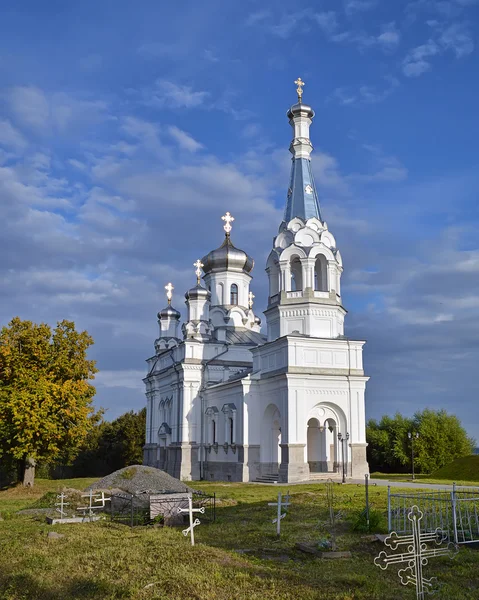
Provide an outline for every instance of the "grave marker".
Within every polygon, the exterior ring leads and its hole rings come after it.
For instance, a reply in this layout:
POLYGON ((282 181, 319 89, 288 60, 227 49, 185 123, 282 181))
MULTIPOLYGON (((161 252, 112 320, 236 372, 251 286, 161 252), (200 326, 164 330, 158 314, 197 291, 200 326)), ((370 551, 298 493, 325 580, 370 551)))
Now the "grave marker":
POLYGON ((66 496, 63 491, 60 495, 57 495, 57 498, 61 500, 59 501, 61 502, 55 503, 55 506, 59 506, 61 508, 56 508, 55 510, 60 513, 60 517, 59 521, 62 522, 66 515, 63 508, 71 503, 64 502, 66 496))
POLYGON ((426 594, 432 594, 436 592, 435 585, 437 578, 424 578, 423 573, 423 566, 428 565, 428 559, 432 557, 448 555, 452 558, 457 554, 457 548, 453 543, 449 543, 443 548, 428 548, 427 544, 435 543, 438 547, 446 540, 447 535, 439 528, 431 532, 421 532, 421 520, 424 514, 414 505, 408 514, 408 518, 412 523, 412 534, 399 536, 395 531, 385 538, 385 545, 394 550, 401 546, 407 546, 407 551, 402 553, 388 555, 384 550, 375 558, 374 563, 383 570, 387 569, 390 564, 398 564, 407 563, 407 567, 398 571, 402 585, 413 584, 416 588, 416 600, 423 600, 426 594))
POLYGON ((282 508, 284 507, 286 511, 290 504, 289 499, 290 499, 289 490, 287 495, 282 498, 281 492, 278 492, 278 497, 277 502, 268 503, 268 506, 277 506, 277 517, 271 521, 272 523, 277 525, 277 536, 280 537, 280 532, 281 520, 286 516, 286 512, 284 513, 281 512, 282 508))
POLYGON ((184 508, 178 507, 178 513, 189 512, 189 522, 190 524, 188 528, 184 529, 182 533, 186 536, 190 533, 191 535, 191 545, 193 546, 195 545, 194 534, 194 527, 200 524, 200 521, 197 517, 193 522, 193 513, 198 513, 205 514, 205 507, 193 508, 192 503, 192 497, 190 493, 188 496, 188 508, 184 508))

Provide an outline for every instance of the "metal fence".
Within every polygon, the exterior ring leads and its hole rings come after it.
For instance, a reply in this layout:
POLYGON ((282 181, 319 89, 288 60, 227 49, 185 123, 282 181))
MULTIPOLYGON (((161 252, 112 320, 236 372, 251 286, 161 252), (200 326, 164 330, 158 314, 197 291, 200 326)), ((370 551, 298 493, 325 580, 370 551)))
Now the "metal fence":
POLYGON ((457 544, 463 544, 479 542, 479 488, 471 489, 457 489, 455 484, 451 491, 444 490, 421 492, 392 493, 388 487, 388 526, 389 532, 394 531, 402 535, 412 533, 412 523, 408 518, 408 514, 412 506, 416 505, 424 515, 421 523, 423 531, 433 531, 439 528, 447 534, 449 540, 457 544))
MULTIPOLYGON (((180 494, 158 494, 150 493, 133 495, 125 494, 112 494, 109 510, 111 521, 128 525, 132 527, 149 525, 156 523, 167 525, 179 525, 183 523, 184 517, 178 514, 177 508, 188 506, 188 493, 180 494)), ((205 511, 201 520, 205 522, 213 522, 216 518, 216 494, 210 495, 196 490, 191 494, 194 508, 205 507, 205 511)))

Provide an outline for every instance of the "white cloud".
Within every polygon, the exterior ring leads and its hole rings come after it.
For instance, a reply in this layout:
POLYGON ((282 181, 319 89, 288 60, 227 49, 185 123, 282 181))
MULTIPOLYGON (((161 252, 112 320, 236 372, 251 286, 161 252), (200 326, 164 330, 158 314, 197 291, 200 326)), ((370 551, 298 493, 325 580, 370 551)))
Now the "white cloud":
POLYGON ((48 101, 44 93, 39 89, 33 86, 27 87, 22 87, 18 86, 11 89, 8 94, 9 101, 11 110, 22 124, 38 129, 42 129, 47 125, 50 118, 50 109, 48 101))
POLYGON ((388 76, 384 78, 387 83, 387 87, 380 87, 377 85, 370 85, 362 84, 358 89, 354 89, 346 87, 340 87, 335 89, 330 97, 332 99, 337 101, 343 106, 352 106, 359 103, 364 103, 373 104, 381 102, 388 98, 400 84, 396 77, 388 76))
POLYGON ((9 120, 0 120, 0 145, 17 150, 21 150, 25 148, 28 144, 27 140, 24 137, 18 130, 13 127, 9 120))
POLYGON ((246 21, 246 25, 249 26, 255 25, 259 23, 263 22, 271 17, 271 12, 268 10, 261 10, 263 11, 258 11, 249 15, 246 21))
POLYGON ((69 127, 81 127, 87 124, 93 123, 103 118, 108 107, 107 103, 99 100, 92 101, 77 98, 71 95, 61 92, 49 95, 45 94, 42 90, 33 86, 17 86, 6 92, 12 113, 18 122, 28 128, 47 133, 52 129, 62 134, 69 127))
POLYGON ((436 56, 440 51, 440 49, 434 40, 430 39, 427 43, 417 47, 410 51, 403 61, 403 73, 408 77, 416 77, 431 69, 431 64, 428 59, 431 57, 436 56))
POLYGON ((208 91, 195 91, 191 86, 183 85, 179 85, 170 81, 160 79, 156 81, 154 89, 151 92, 147 92, 144 99, 145 104, 158 108, 166 107, 171 108, 193 108, 203 105, 210 95, 208 91))
POLYGON ((334 34, 337 30, 338 26, 337 15, 334 11, 327 11, 329 12, 316 13, 314 16, 318 24, 325 34, 330 36, 334 34))
POLYGON ((357 12, 367 11, 373 9, 377 4, 377 0, 346 0, 345 5, 345 12, 349 17, 357 12))
POLYGON ((156 124, 136 117, 128 116, 121 119, 121 130, 134 138, 142 140, 146 138, 149 139, 157 139, 159 129, 156 124))
POLYGON ((194 138, 184 131, 175 126, 171 126, 168 128, 168 132, 172 138, 176 141, 181 148, 191 152, 196 152, 202 148, 203 148, 203 145, 195 140, 194 138))
POLYGON ((411 50, 406 56, 403 61, 403 73, 408 77, 417 77, 430 70, 432 66, 430 59, 447 51, 453 52, 458 60, 472 53, 474 49, 474 41, 471 33, 467 25, 463 23, 454 23, 446 27, 435 21, 427 23, 438 33, 437 41, 431 38, 426 43, 411 50))
POLYGON ((144 385, 142 379, 146 377, 147 371, 146 370, 138 370, 128 369, 126 370, 101 370, 95 377, 95 381, 94 385, 109 388, 116 388, 120 387, 144 392, 144 385))
POLYGON ((449 26, 442 33, 439 42, 445 49, 453 51, 458 59, 468 55, 472 53, 474 49, 474 41, 468 27, 464 24, 455 23, 449 26))
POLYGON ((395 21, 387 24, 383 25, 382 29, 383 29, 382 33, 378 36, 377 41, 379 45, 386 49, 395 49, 398 45, 400 41, 400 32, 396 29, 395 21))

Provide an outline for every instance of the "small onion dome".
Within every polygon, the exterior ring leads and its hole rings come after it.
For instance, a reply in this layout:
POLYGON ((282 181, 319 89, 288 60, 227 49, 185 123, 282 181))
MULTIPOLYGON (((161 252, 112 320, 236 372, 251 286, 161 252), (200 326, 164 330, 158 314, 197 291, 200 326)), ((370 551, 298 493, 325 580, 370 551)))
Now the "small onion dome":
POLYGON ((213 272, 230 271, 250 273, 254 266, 254 260, 242 250, 235 247, 227 234, 223 243, 219 248, 212 251, 201 259, 203 266, 203 270, 205 274, 213 272))
POLYGON ((162 320, 163 319, 175 319, 179 320, 181 316, 180 312, 175 309, 170 305, 167 306, 167 307, 162 310, 158 313, 158 319, 162 320))
POLYGON ((287 113, 287 117, 291 120, 293 117, 300 116, 305 116, 310 118, 310 119, 314 118, 315 114, 313 109, 308 105, 301 103, 297 103, 290 107, 287 113))
POLYGON ((254 320, 254 323, 259 326, 261 325, 261 318, 258 316, 256 316, 254 320))
POLYGON ((187 301, 192 300, 199 300, 201 299, 206 300, 210 300, 211 296, 211 292, 205 288, 198 284, 186 292, 185 297, 187 301))

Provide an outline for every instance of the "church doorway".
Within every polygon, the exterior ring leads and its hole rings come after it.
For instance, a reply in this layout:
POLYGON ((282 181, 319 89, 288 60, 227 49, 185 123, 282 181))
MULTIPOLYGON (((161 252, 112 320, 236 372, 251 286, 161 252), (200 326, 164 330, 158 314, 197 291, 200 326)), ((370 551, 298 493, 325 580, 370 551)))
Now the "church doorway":
POLYGON ((279 468, 279 464, 281 460, 280 443, 281 445, 281 415, 276 405, 270 404, 266 409, 263 416, 261 445, 260 450, 260 454, 261 470, 263 474, 277 473, 279 468))
POLYGON ((337 467, 337 443, 335 434, 336 428, 336 422, 332 419, 326 419, 323 424, 316 418, 310 418, 307 424, 307 459, 310 469, 310 473, 322 473, 335 472, 337 467))

